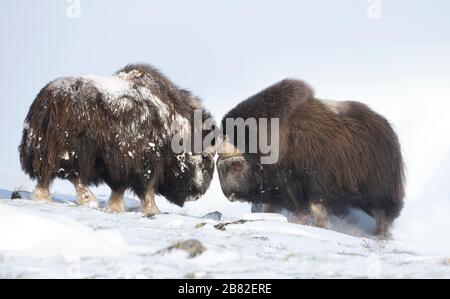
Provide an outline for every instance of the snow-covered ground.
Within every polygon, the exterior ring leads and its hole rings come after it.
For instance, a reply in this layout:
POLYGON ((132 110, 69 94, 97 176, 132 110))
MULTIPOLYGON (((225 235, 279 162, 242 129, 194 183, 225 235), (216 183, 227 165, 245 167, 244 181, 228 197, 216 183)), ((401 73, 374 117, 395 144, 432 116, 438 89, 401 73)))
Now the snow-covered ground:
MULTIPOLYGON (((76 206, 71 196, 56 196, 55 202, 51 205, 35 202, 27 199, 9 200, 10 192, 3 190, 0 194, 0 207, 0 278, 218 278, 282 278, 405 277, 423 277, 450 278, 450 254, 446 255, 444 251, 430 248, 419 243, 399 241, 381 241, 365 238, 360 238, 328 230, 288 223, 284 216, 269 214, 247 214, 246 206, 242 206, 242 217, 222 217, 221 221, 199 217, 204 211, 195 211, 190 204, 184 209, 175 208, 162 199, 157 199, 161 209, 170 213, 147 218, 132 210, 140 204, 132 199, 126 199, 130 212, 122 214, 109 214, 100 209, 76 206), (192 258, 184 251, 179 249, 169 250, 169 246, 192 239, 198 240, 206 250, 192 258), (232 222, 241 219, 250 221, 242 223, 231 224, 220 230, 213 226, 221 223, 232 222)), ((106 197, 100 196, 102 204, 106 197)))
MULTIPOLYGON (((0 277, 152 277, 156 278, 209 277, 219 278, 378 277, 450 277, 450 186, 447 181, 450 171, 450 140, 447 136, 450 128, 448 89, 429 94, 433 88, 425 88, 427 94, 415 92, 405 95, 400 91, 381 94, 367 92, 367 86, 361 86, 361 99, 369 93, 368 103, 394 123, 402 144, 407 176, 405 207, 393 228, 393 241, 379 241, 321 229, 287 223, 284 217, 278 216, 263 220, 229 225, 224 232, 213 227, 220 221, 200 218, 205 214, 219 210, 223 215, 220 223, 245 219, 258 219, 259 215, 250 215, 250 205, 228 202, 223 195, 216 174, 211 187, 201 200, 188 204, 182 209, 169 204, 163 198, 158 198, 158 205, 165 214, 148 219, 135 212, 115 215, 87 207, 76 207, 73 203, 73 188, 69 182, 56 181, 52 189, 58 199, 52 206, 25 200, 10 200, 11 191, 0 191, 0 277), (173 244, 192 239, 200 241, 207 250, 194 258, 189 258, 185 252, 178 250, 165 250, 173 244), (421 106, 421 98, 433 98, 432 104, 421 106)), ((10 175, 6 168, 0 171, 0 187, 8 189, 17 188, 31 190, 34 184, 23 175, 19 176, 18 165, 10 175)), ((105 186, 92 189, 101 200, 106 200, 109 191, 105 186)), ((346 231, 348 227, 337 221, 332 229, 346 231)), ((137 200, 128 199, 129 208, 138 207, 137 200)), ((332 98, 332 91, 328 97, 325 93, 324 98, 332 98)))

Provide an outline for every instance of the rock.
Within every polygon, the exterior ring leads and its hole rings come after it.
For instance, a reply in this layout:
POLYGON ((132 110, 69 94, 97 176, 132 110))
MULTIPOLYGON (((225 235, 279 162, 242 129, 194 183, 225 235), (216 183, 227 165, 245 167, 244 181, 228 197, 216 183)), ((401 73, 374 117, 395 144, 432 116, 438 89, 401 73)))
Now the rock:
POLYGON ((22 199, 22 197, 19 191, 14 191, 13 193, 12 191, 11 198, 12 200, 17 199, 22 199))
POLYGON ((200 241, 193 239, 185 241, 175 243, 174 245, 170 246, 163 250, 156 252, 159 254, 164 254, 170 252, 171 252, 176 249, 177 250, 181 250, 185 251, 189 254, 189 258, 193 258, 198 256, 202 254, 202 253, 206 251, 206 249, 200 241))
POLYGON ((202 219, 212 219, 210 220, 220 221, 222 217, 222 213, 221 213, 217 211, 214 212, 210 213, 209 213, 203 216, 202 219))
POLYGON ((214 228, 221 231, 225 231, 226 229, 225 227, 229 225, 242 224, 244 224, 248 222, 253 222, 253 220, 241 220, 233 222, 220 223, 216 225, 214 225, 214 228))
POLYGON ((205 223, 200 223, 196 225, 195 228, 198 229, 203 227, 207 224, 205 223))

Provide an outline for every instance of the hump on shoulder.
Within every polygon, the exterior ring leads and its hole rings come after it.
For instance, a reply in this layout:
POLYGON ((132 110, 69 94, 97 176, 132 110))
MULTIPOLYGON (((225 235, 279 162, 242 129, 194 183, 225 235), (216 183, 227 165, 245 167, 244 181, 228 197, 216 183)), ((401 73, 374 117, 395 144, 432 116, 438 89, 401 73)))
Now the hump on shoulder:
POLYGON ((274 117, 285 118, 291 114, 306 100, 310 98, 314 98, 314 91, 307 83, 301 80, 291 79, 284 79, 264 89, 240 104, 234 109, 241 112, 246 111, 250 116, 269 117, 274 117))
POLYGON ((280 81, 269 87, 261 92, 261 94, 264 98, 268 98, 281 103, 279 104, 285 104, 298 105, 302 101, 310 98, 314 98, 314 91, 310 85, 304 81, 296 79, 287 78, 281 81, 280 81))
POLYGON ((314 90, 309 84, 302 80, 288 78, 274 84, 262 92, 264 100, 269 102, 272 110, 271 114, 276 117, 279 117, 287 119, 291 115, 308 100, 314 99, 314 90))

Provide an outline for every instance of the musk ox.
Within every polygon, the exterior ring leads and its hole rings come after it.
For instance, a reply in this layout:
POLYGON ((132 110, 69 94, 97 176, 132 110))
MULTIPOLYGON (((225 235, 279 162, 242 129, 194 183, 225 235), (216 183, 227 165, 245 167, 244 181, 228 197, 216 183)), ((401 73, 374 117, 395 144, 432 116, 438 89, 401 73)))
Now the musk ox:
POLYGON ((328 213, 339 215, 345 214, 350 207, 359 208, 375 218, 377 222, 376 234, 384 235, 392 222, 399 214, 403 206, 404 186, 403 163, 398 138, 387 120, 361 103, 349 101, 341 102, 322 100, 315 98, 313 91, 305 82, 294 80, 284 80, 266 89, 244 101, 231 110, 222 120, 224 151, 219 153, 217 166, 222 189, 225 195, 231 200, 247 201, 256 205, 260 204, 267 205, 274 211, 284 208, 291 212, 311 215, 316 226, 325 226, 328 213), (264 165, 260 162, 261 152, 248 153, 248 135, 245 135, 246 149, 238 148, 235 137, 230 141, 230 133, 225 128, 226 119, 279 118, 279 157, 276 163, 264 165))
POLYGON ((69 180, 75 187, 78 204, 89 204, 96 201, 95 197, 89 189, 89 185, 107 184, 112 190, 108 206, 112 211, 119 212, 124 211, 123 193, 130 188, 140 199, 142 213, 155 214, 160 212, 154 201, 154 194, 160 194, 172 203, 182 206, 186 200, 195 200, 205 193, 210 184, 214 170, 214 151, 212 147, 196 152, 174 153, 171 149, 171 140, 174 135, 185 130, 194 130, 192 125, 194 111, 200 111, 203 118, 210 118, 209 112, 203 109, 199 99, 193 96, 189 91, 181 90, 156 69, 148 65, 135 64, 126 66, 114 75, 105 77, 95 76, 70 77, 57 79, 44 87, 33 102, 25 121, 22 140, 19 149, 22 169, 33 179, 38 181, 33 194, 33 199, 50 202, 49 186, 56 177, 69 180))

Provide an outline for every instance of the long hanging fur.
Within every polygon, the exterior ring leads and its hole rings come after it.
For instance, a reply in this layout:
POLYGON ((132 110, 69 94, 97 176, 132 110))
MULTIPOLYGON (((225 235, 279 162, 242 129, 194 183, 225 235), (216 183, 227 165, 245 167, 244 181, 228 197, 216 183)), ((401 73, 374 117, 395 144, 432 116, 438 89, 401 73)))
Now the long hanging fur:
MULTIPOLYGON (((60 78, 46 85, 40 92, 32 104, 25 120, 22 140, 19 149, 22 169, 33 179, 44 185, 48 185, 57 177, 68 179, 79 178, 84 185, 96 185, 105 182, 113 189, 130 188, 138 195, 142 195, 150 181, 154 180, 157 185, 174 188, 182 177, 174 175, 180 173, 180 160, 170 149, 170 141, 174 134, 192 124, 194 110, 199 108, 203 110, 204 119, 210 117, 210 113, 202 108, 200 101, 189 92, 178 88, 156 69, 148 65, 136 64, 124 67, 113 76, 105 77, 88 76, 60 78), (171 125, 176 120, 179 124, 178 130, 171 130, 171 125)), ((205 190, 209 185, 213 172, 212 160, 205 166, 205 190)), ((182 205, 186 194, 181 194, 168 199, 177 204, 182 205)))

